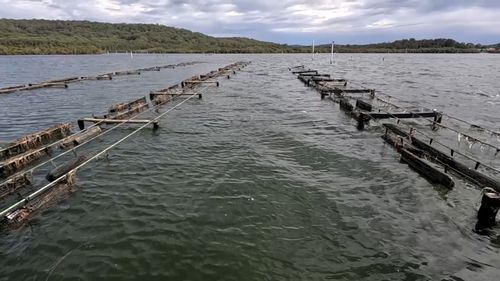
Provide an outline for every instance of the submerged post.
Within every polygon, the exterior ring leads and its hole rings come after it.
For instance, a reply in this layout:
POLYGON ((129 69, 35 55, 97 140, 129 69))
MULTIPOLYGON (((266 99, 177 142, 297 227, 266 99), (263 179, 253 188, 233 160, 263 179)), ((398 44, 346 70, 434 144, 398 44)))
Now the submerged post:
POLYGON ((477 214, 477 222, 475 226, 475 231, 479 233, 487 232, 487 229, 495 225, 496 223, 496 216, 500 208, 500 194, 491 188, 485 188, 482 198, 480 207, 477 214))
POLYGON ((366 119, 367 120, 369 120, 366 115, 362 112, 360 112, 357 119, 357 129, 360 130, 364 130, 365 126, 366 119))

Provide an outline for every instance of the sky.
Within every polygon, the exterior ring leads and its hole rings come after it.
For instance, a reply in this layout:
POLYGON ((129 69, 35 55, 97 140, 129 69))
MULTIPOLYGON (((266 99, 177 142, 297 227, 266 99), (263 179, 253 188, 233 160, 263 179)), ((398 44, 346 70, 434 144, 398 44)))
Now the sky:
POLYGON ((406 38, 426 39, 435 38, 451 38, 461 42, 467 42, 487 44, 500 43, 500 0, 335 0, 166 0, 0 0, 0 18, 82 20, 121 23, 154 23, 183 28, 213 36, 239 36, 280 43, 310 45, 313 40, 318 44, 334 41, 339 44, 352 44, 386 42, 406 38))

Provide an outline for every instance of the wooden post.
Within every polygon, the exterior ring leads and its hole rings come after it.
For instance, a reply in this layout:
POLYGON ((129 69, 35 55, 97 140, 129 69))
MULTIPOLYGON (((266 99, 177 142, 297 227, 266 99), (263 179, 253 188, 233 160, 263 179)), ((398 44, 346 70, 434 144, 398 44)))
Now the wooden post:
POLYGON ((369 120, 366 115, 362 112, 360 112, 357 119, 357 129, 360 130, 364 130, 365 126, 365 120, 369 120))
POLYGON ((432 126, 432 130, 434 130, 434 131, 439 129, 439 126, 436 124, 440 124, 442 121, 442 114, 440 113, 436 113, 436 116, 435 114, 432 126))
POLYGON ((480 207, 477 214, 477 222, 475 226, 475 231, 481 234, 486 234, 488 233, 487 229, 495 225, 496 225, 496 216, 500 207, 500 194, 496 192, 490 188, 485 188, 485 192, 483 194, 480 207))

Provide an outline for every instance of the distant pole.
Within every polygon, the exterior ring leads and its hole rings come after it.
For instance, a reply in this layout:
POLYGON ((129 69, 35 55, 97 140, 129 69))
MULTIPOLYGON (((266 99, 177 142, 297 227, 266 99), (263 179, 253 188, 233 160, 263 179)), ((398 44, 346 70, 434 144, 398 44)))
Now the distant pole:
POLYGON ((333 60, 334 52, 333 54, 334 46, 334 41, 332 41, 331 50, 330 64, 333 64, 333 60))
POLYGON ((314 60, 315 45, 315 41, 313 39, 312 46, 312 60, 314 60))

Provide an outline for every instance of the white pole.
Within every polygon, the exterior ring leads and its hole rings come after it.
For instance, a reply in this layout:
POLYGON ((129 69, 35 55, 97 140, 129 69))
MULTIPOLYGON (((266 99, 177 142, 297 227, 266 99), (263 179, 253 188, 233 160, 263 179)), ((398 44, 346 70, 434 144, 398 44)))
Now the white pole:
POLYGON ((315 46, 315 42, 313 39, 312 48, 312 60, 314 60, 314 56, 315 46))
POLYGON ((333 64, 333 55, 334 45, 334 41, 332 41, 331 49, 331 53, 330 64, 333 64))

